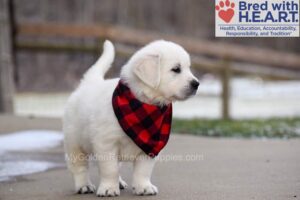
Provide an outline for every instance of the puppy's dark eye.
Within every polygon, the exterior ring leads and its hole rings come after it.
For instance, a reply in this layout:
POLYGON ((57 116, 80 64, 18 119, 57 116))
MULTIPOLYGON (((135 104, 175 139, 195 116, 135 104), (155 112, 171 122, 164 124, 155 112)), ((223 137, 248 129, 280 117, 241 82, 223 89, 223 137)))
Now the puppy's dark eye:
POLYGON ((181 71, 181 66, 179 64, 177 65, 173 68, 170 70, 176 73, 180 73, 181 71))

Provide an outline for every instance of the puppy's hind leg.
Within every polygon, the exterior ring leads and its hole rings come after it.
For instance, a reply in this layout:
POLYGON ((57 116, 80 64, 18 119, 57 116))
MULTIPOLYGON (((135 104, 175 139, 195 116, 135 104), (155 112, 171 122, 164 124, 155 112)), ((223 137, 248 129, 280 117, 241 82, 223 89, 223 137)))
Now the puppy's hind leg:
POLYGON ((94 193, 95 191, 95 187, 91 182, 89 178, 88 171, 88 167, 89 163, 87 155, 83 152, 81 151, 79 147, 74 147, 70 148, 70 147, 65 149, 67 153, 66 156, 67 164, 69 169, 72 173, 75 184, 75 189, 78 194, 83 194, 94 193))

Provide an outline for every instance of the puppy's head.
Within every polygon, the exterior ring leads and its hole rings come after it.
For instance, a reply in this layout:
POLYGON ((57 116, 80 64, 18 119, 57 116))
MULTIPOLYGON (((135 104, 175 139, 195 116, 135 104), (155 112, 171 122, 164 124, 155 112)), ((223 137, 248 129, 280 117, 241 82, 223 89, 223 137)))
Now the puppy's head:
POLYGON ((129 86, 134 93, 139 99, 148 103, 161 104, 166 104, 176 100, 184 100, 195 94, 199 85, 198 81, 191 72, 190 69, 191 62, 188 53, 180 46, 171 42, 160 40, 149 44, 134 54, 128 62, 123 68, 121 73, 121 77, 129 86))

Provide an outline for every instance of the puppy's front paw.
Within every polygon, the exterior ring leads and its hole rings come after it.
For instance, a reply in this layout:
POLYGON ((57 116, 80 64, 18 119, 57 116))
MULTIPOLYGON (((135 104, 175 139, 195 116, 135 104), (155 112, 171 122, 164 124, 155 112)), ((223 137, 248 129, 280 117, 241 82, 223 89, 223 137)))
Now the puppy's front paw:
POLYGON ((97 196, 100 197, 111 197, 118 196, 120 195, 120 191, 119 186, 111 186, 105 185, 107 186, 101 185, 100 185, 97 191, 97 196))
POLYGON ((90 184, 85 186, 84 186, 78 189, 77 192, 79 194, 85 194, 94 193, 96 188, 95 187, 94 185, 90 184))
POLYGON ((157 187, 149 182, 148 183, 138 184, 133 185, 133 193, 137 195, 155 195, 159 192, 158 191, 157 187))

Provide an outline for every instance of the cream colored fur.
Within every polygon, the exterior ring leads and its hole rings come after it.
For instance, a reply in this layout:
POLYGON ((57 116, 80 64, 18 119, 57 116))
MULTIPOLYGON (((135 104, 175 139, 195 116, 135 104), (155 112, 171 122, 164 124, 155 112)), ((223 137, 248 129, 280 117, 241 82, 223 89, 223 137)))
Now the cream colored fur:
MULTIPOLYGON (((66 158, 69 170, 72 172, 75 184, 75 190, 84 193, 96 190, 91 182, 88 175, 88 160, 86 156, 94 154, 98 163, 100 178, 100 182, 96 194, 99 196, 118 196, 120 193, 119 184, 125 187, 128 185, 122 180, 119 174, 119 163, 122 161, 132 161, 134 165, 133 180, 132 185, 134 194, 141 195, 153 195, 158 193, 158 189, 150 181, 151 175, 155 160, 146 156, 142 150, 134 144, 130 138, 122 131, 114 114, 111 101, 113 92, 119 80, 118 78, 114 79, 104 80, 104 76, 106 72, 110 67, 114 59, 114 47, 110 41, 106 41, 104 45, 104 50, 102 55, 96 63, 86 72, 77 89, 73 92, 68 101, 65 109, 65 113, 63 121, 63 129, 65 136, 64 142, 65 146, 66 158)), ((180 46, 171 42, 160 40, 149 44, 134 54, 127 63, 122 68, 121 77, 128 85, 136 97, 140 100, 146 103, 160 105, 164 105, 176 100, 183 100, 191 96, 195 91, 190 90, 190 82, 197 79, 192 74, 190 70, 190 59, 188 53, 180 46), (171 70, 179 64, 182 72, 177 74, 171 70)))

